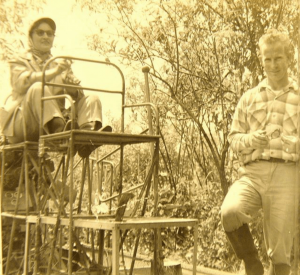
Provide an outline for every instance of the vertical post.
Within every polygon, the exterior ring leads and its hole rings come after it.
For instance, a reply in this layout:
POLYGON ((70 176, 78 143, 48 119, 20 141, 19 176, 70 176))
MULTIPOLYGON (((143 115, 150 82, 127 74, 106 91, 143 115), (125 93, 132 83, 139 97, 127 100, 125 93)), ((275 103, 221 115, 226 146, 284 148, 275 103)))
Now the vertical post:
POLYGON ((26 225, 25 238, 25 242, 24 259, 24 263, 23 274, 26 275, 28 274, 28 270, 29 256, 29 250, 30 234, 30 224, 28 220, 26 220, 26 225))
POLYGON ((104 265, 103 265, 104 263, 103 258, 104 260, 103 254, 104 256, 104 232, 105 234, 104 230, 99 230, 98 235, 98 264, 99 264, 101 268, 100 271, 100 275, 103 275, 104 265))
MULTIPOLYGON (((164 266, 163 262, 161 234, 160 228, 154 230, 154 257, 153 270, 154 274, 163 274, 163 266, 164 266)), ((154 164, 153 175, 154 211, 154 216, 157 216, 158 196, 158 172, 159 156, 158 158, 159 152, 159 141, 155 145, 155 149, 153 143, 150 144, 150 150, 152 158, 152 161, 156 160, 156 163, 154 164)), ((151 99, 150 92, 148 76, 150 68, 146 66, 141 69, 144 74, 145 82, 145 102, 151 103, 151 99)), ((153 136, 153 128, 152 119, 151 106, 147 106, 148 116, 149 134, 153 136)))
POLYGON ((87 173, 86 173, 88 177, 88 207, 89 215, 92 214, 92 202, 93 204, 92 199, 92 171, 90 171, 94 169, 90 169, 91 164, 92 160, 91 162, 88 157, 86 161, 87 163, 87 173))
MULTIPOLYGON (((295 201, 295 226, 294 251, 294 256, 293 273, 294 275, 298 275, 299 255, 299 208, 298 210, 299 204, 299 159, 296 164, 296 170, 295 201)), ((298 82, 298 87, 300 84, 300 55, 299 57, 300 51, 300 0, 298 0, 298 31, 297 44, 298 60, 297 64, 298 82)), ((297 120, 298 126, 297 124, 298 129, 297 130, 298 138, 300 138, 300 102, 298 102, 297 115, 297 120)), ((296 151, 299 157, 299 144, 297 143, 296 151)), ((298 95, 300 95, 300 92, 298 88, 298 95)))
MULTIPOLYGON (((145 85, 145 102, 151 102, 151 97, 150 93, 149 84, 148 76, 150 69, 148 66, 146 66, 142 68, 142 72, 144 73, 145 85)), ((149 133, 151 136, 153 133, 153 127, 152 122, 151 107, 149 106, 147 107, 148 115, 149 133)))
POLYGON ((112 275, 119 275, 119 252, 120 234, 120 230, 119 225, 116 224, 113 229, 112 232, 112 275))
MULTIPOLYGON (((30 195, 29 197, 30 188, 29 183, 30 185, 29 178, 29 168, 27 150, 27 146, 25 144, 25 148, 26 148, 23 152, 24 152, 23 158, 25 159, 25 196, 26 212, 26 216, 30 215, 29 214, 29 209, 30 203, 29 205, 30 195)), ((24 262, 24 271, 23 269, 24 275, 27 275, 28 273, 28 267, 29 247, 29 241, 30 231, 29 233, 30 227, 30 225, 27 220, 26 223, 26 232, 25 243, 24 262)), ((26 128, 25 126, 24 129, 26 128)))
POLYGON ((195 223, 194 228, 194 243, 193 260, 193 275, 196 275, 197 271, 197 249, 198 233, 198 225, 199 224, 195 223))
MULTIPOLYGON (((70 206, 69 212, 70 210, 69 217, 69 245, 68 264, 68 275, 72 275, 72 268, 73 262, 72 264, 73 256, 73 199, 74 193, 73 195, 74 186, 74 182, 73 184, 74 178, 74 150, 75 146, 74 141, 74 134, 72 133, 71 135, 70 150, 68 150, 67 160, 67 164, 65 168, 63 181, 64 179, 64 186, 67 181, 68 169, 70 169, 69 198, 69 208, 70 206)), ((84 161, 86 161, 88 165, 88 159, 84 161)), ((86 169, 86 166, 83 168, 86 169)))
MULTIPOLYGON (((164 274, 164 270, 163 253, 162 247, 161 232, 161 228, 156 228, 158 229, 154 229, 154 247, 155 245, 154 254, 154 274, 164 274)), ((154 153, 155 154, 154 158, 156 161, 156 163, 154 167, 154 185, 154 216, 157 216, 158 195, 158 183, 159 153, 159 142, 157 142, 156 145, 154 153)))
POLYGON ((1 178, 0 195, 0 232, 0 271, 2 274, 3 270, 3 249, 3 245, 2 241, 3 237, 2 226, 2 204, 3 194, 4 178, 5 160, 5 151, 3 150, 1 150, 1 166, 1 178))
MULTIPOLYGON (((150 93, 148 75, 150 70, 149 67, 146 66, 142 68, 142 72, 144 73, 145 85, 145 102, 151 102, 151 98, 150 93)), ((151 106, 147 106, 148 117, 149 133, 151 135, 153 135, 153 128, 151 110, 151 106)), ((155 211, 157 206, 157 201, 158 189, 157 191, 158 186, 154 183, 153 190, 154 188, 154 205, 155 211)), ((150 145, 150 151, 152 159, 153 159, 154 151, 154 145, 152 142, 150 145)))
POLYGON ((101 197, 102 195, 102 191, 103 187, 102 182, 104 178, 104 164, 102 160, 100 164, 101 166, 99 167, 102 167, 98 170, 100 170, 100 175, 98 183, 98 193, 101 197))
POLYGON ((119 176, 119 182, 118 191, 120 196, 121 196, 123 188, 123 175, 124 159, 123 161, 124 153, 124 146, 126 146, 122 144, 120 147, 120 159, 119 176))
MULTIPOLYGON (((43 171, 42 167, 44 163, 43 160, 43 154, 44 146, 43 141, 39 140, 39 161, 38 176, 37 197, 37 201, 36 210, 38 214, 37 213, 36 222, 35 243, 34 265, 34 274, 38 274, 39 272, 40 261, 41 237, 41 229, 40 218, 41 220, 40 206, 42 179, 42 171, 43 171)), ((28 203, 27 201, 27 205, 28 207, 28 203)))

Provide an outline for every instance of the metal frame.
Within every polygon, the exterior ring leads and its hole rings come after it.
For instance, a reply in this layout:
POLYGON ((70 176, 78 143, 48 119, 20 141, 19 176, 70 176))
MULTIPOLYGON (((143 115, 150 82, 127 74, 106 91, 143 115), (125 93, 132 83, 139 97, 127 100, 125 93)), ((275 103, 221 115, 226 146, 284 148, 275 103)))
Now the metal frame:
MULTIPOLYGON (((19 214, 17 210, 13 213, 5 213, 1 210, 2 216, 9 216, 26 221, 26 235, 23 271, 24 275, 28 274, 30 253, 30 247, 29 243, 31 239, 30 231, 35 228, 34 270, 34 274, 39 274, 41 264, 39 256, 42 251, 40 242, 50 237, 44 231, 42 239, 41 234, 46 226, 53 226, 54 236, 60 236, 57 240, 52 238, 47 244, 51 246, 47 270, 47 274, 53 274, 52 265, 55 255, 56 243, 61 241, 61 235, 64 228, 68 228, 68 248, 73 247, 74 243, 80 245, 79 240, 76 236, 80 229, 85 228, 89 229, 93 237, 93 230, 99 230, 99 248, 103 253, 104 245, 104 230, 112 233, 112 246, 113 254, 112 269, 113 275, 119 275, 119 248, 121 243, 120 232, 125 231, 124 236, 129 229, 140 229, 147 228, 155 230, 157 248, 161 249, 160 240, 160 229, 165 227, 182 226, 192 226, 194 230, 194 236, 197 241, 197 219, 143 218, 137 218, 131 217, 122 221, 117 221, 111 216, 95 220, 91 214, 90 205, 86 216, 80 215, 81 199, 79 198, 78 215, 74 214, 74 205, 70 202, 68 214, 64 209, 65 187, 68 178, 69 186, 69 202, 74 201, 74 170, 76 166, 74 159, 75 145, 80 144, 86 144, 91 141, 96 145, 118 145, 117 149, 100 159, 96 159, 97 166, 106 161, 107 157, 117 152, 119 153, 120 164, 119 199, 123 193, 131 190, 123 190, 122 174, 123 166, 123 158, 125 147, 130 144, 151 144, 151 161, 148 173, 143 184, 139 186, 140 190, 139 198, 145 197, 142 207, 145 210, 152 180, 154 188, 155 214, 157 209, 158 197, 159 137, 159 126, 158 111, 155 105, 149 102, 141 104, 125 105, 125 83, 122 71, 113 63, 67 56, 59 56, 49 60, 46 64, 43 71, 41 108, 43 117, 44 107, 44 101, 63 98, 69 101, 71 106, 71 129, 60 133, 44 135, 43 130, 43 118, 40 123, 40 138, 38 143, 34 143, 34 150, 38 150, 39 164, 37 169, 39 178, 36 199, 35 213, 29 211, 29 199, 30 195, 29 184, 26 184, 26 192, 27 210, 25 214, 19 214), (65 95, 45 97, 45 86, 78 88, 78 86, 63 84, 59 85, 45 81, 45 72, 48 66, 58 58, 70 59, 85 62, 91 62, 113 67, 121 74, 121 89, 111 91, 88 87, 80 87, 80 89, 108 93, 116 93, 121 95, 122 106, 121 133, 92 132, 75 129, 75 114, 74 105, 70 96, 65 95), (151 123, 152 117, 149 116, 149 129, 139 134, 130 134, 124 133, 125 123, 125 109, 146 107, 150 116, 151 109, 155 117, 155 126, 154 130, 151 123), (53 178, 45 166, 45 154, 54 152, 61 155, 60 162, 53 178), (57 213, 51 214, 45 212, 45 203, 48 197, 57 198, 57 213), (45 195, 41 193, 45 173, 49 176, 50 186, 45 195), (54 183, 57 179, 60 174, 63 186, 60 197, 54 183)), ((83 164, 81 186, 82 191, 87 177, 88 190, 91 194, 91 173, 89 157, 81 160, 83 164)), ((24 149, 25 157, 27 150, 28 142, 15 145, 6 145, 0 149, 2 153, 2 173, 5 169, 5 150, 20 146, 24 149)), ((154 254, 154 269, 158 275, 162 264, 161 252, 154 254)), ((67 268, 67 274, 72 275, 73 249, 69 249, 67 268)), ((197 244, 195 240, 194 253, 194 265, 193 274, 196 275, 197 244)), ((147 70, 143 69, 146 85, 149 93, 147 70)), ((26 178, 29 174, 25 167, 28 160, 24 159, 26 178)), ((1 206, 3 192, 0 188, 1 206)), ((104 261, 99 253, 99 262, 104 261)), ((61 254, 62 244, 58 243, 61 254)), ((137 204, 133 213, 135 213, 139 205, 137 204)), ((91 195, 89 194, 89 200, 91 205, 91 195)), ((3 187, 4 176, 1 181, 3 187)), ((110 201, 116 197, 111 196, 110 201)))

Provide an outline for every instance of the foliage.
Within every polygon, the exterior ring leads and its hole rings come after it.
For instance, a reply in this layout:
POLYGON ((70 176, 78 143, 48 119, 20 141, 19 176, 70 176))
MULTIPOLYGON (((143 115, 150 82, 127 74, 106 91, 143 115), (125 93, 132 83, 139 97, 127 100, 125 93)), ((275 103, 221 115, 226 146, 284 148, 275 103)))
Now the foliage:
MULTIPOLYGON (((0 0, 0 50, 0 60, 7 60, 20 49, 24 48, 25 46, 21 37, 24 35, 21 30, 23 25, 23 18, 27 15, 29 11, 34 10, 39 10, 44 2, 45 4, 45 0, 34 1, 32 0, 0 0)), ((27 35, 25 33, 25 38, 27 35)))
MULTIPOLYGON (((230 129, 231 119, 238 100, 245 91, 259 82, 264 76, 258 57, 257 39, 269 28, 281 28, 289 34, 295 45, 297 40, 297 8, 292 1, 267 0, 262 3, 257 1, 217 0, 211 2, 203 1, 125 1, 121 0, 92 2, 82 0, 78 3, 96 13, 103 9, 107 10, 107 19, 111 26, 116 26, 117 38, 102 29, 99 33, 89 37, 89 46, 103 55, 120 57, 124 64, 132 66, 149 66, 151 77, 152 100, 159 106, 162 141, 161 152, 161 175, 168 180, 162 187, 169 196, 163 197, 164 191, 160 195, 161 207, 164 202, 182 206, 167 212, 162 206, 161 210, 168 216, 172 216, 174 210, 178 215, 193 216, 187 209, 198 209, 195 205, 187 205, 196 202, 207 202, 206 209, 196 216, 201 222, 199 227, 200 235, 200 246, 202 250, 201 264, 222 269, 229 270, 233 259, 233 254, 228 255, 224 246, 225 241, 220 227, 218 214, 222 199, 231 183, 231 176, 236 172, 228 151, 227 135, 230 129), (201 188, 197 192, 199 199, 192 195, 185 197, 180 190, 183 180, 190 186, 196 183, 201 188), (215 201, 206 201, 205 186, 214 182, 215 201)), ((253 230, 260 232, 261 222, 253 230)), ((295 66, 292 66, 292 74, 295 74, 295 66)), ((257 242, 262 243, 262 235, 257 242)), ((214 194, 211 189, 209 195, 214 194)), ((186 248, 192 244, 186 244, 186 248)))
MULTIPOLYGON (((215 39, 208 39, 202 43, 198 37, 208 37, 211 32, 209 25, 204 29, 199 27, 201 22, 199 18, 201 7, 194 11, 191 7, 179 2, 175 5, 176 9, 172 9, 173 1, 160 5, 154 1, 145 6, 136 3, 136 7, 132 10, 133 0, 129 6, 123 6, 124 2, 115 2, 116 7, 120 14, 120 20, 126 28, 119 30, 121 39, 107 43, 102 43, 103 39, 93 36, 91 42, 92 47, 104 54, 114 52, 128 63, 135 61, 150 67, 154 87, 153 99, 160 107, 161 126, 162 132, 165 126, 170 131, 169 124, 173 126, 176 134, 180 136, 181 145, 179 149, 178 160, 174 165, 170 164, 167 151, 164 155, 166 169, 173 172, 171 176, 175 178, 182 161, 190 158, 185 156, 189 153, 191 157, 191 165, 199 167, 206 176, 211 171, 207 160, 199 157, 209 151, 221 177, 228 145, 225 138, 227 129, 230 123, 230 118, 225 110, 229 104, 225 105, 223 101, 230 102, 237 97, 223 85, 223 80, 216 76, 217 66, 213 66, 217 56, 210 50, 215 47, 215 39), (141 25, 137 20, 139 13, 146 14, 141 25), (208 56, 206 60, 200 61, 201 56, 208 56), (168 117, 173 117, 174 121, 169 122, 168 117), (192 139, 189 138, 188 132, 192 132, 192 139)), ((226 179, 222 175, 221 180, 224 184, 225 192, 228 185, 226 179)), ((179 177, 172 179, 171 185, 175 187, 179 177)))
MULTIPOLYGON (((160 154, 160 188, 159 214, 163 216, 186 217, 196 217, 199 221, 199 264, 228 271, 237 271, 239 263, 229 247, 220 224, 219 213, 221 202, 236 174, 234 159, 228 147, 227 136, 229 132, 233 113, 240 97, 244 92, 258 83, 264 76, 257 54, 257 45, 259 37, 269 28, 279 28, 286 31, 290 36, 294 45, 297 45, 298 25, 296 2, 289 0, 244 1, 236 0, 187 0, 151 0, 147 1, 133 0, 115 0, 111 1, 99 0, 76 0, 82 7, 106 19, 109 27, 99 25, 99 32, 87 37, 89 48, 109 58, 118 57, 124 65, 135 71, 127 87, 127 103, 137 103, 143 101, 142 81, 136 74, 136 69, 147 65, 150 69, 150 82, 153 102, 159 107, 161 143, 160 154)), ((180 249, 183 258, 189 254, 192 246, 192 232, 188 229, 179 229, 178 231, 166 230, 162 236, 167 253, 172 254, 175 247, 180 249), (175 237, 176 243, 170 243, 170 237, 175 237)), ((8 9, 0 7, 2 21, 2 34, 6 35, 18 30, 12 29, 21 23, 21 18, 28 6, 16 6, 12 9, 8 9)), ((139 183, 139 176, 135 171, 139 170, 136 164, 136 150, 127 156, 124 174, 125 182, 139 183)), ((153 236, 145 231, 141 244, 144 248, 152 250, 153 236)), ((8 57, 10 40, 1 36, 2 59, 8 57)), ((261 216, 252 228, 258 237, 255 242, 262 244, 261 216)), ((147 112, 132 110, 132 120, 146 121, 147 112)), ((141 150, 139 162, 143 164, 147 151, 141 150)), ((293 60, 290 74, 296 75, 296 61, 293 60)), ((149 199, 148 212, 154 206, 149 199)), ((265 261, 265 251, 261 251, 265 261)), ((2 0, 3 5, 9 2, 2 0)))
POLYGON ((266 1, 262 4, 252 1, 214 1, 210 4, 205 1, 115 1, 108 2, 102 1, 92 2, 86 1, 78 1, 82 6, 97 13, 104 8, 107 10, 107 19, 111 26, 117 26, 118 39, 101 28, 101 33, 92 35, 89 39, 89 46, 103 55, 120 57, 124 63, 133 66, 137 64, 150 66, 152 81, 153 101, 159 106, 161 131, 163 142, 162 154, 164 165, 170 176, 170 185, 175 189, 181 173, 193 174, 197 177, 213 175, 218 177, 225 195, 231 181, 226 170, 229 165, 227 155, 228 149, 227 136, 236 104, 241 94, 263 77, 263 73, 257 57, 257 41, 266 29, 272 27, 280 27, 286 29, 295 41, 295 25, 290 22, 296 22, 295 6, 289 2, 266 1), (177 148, 176 157, 172 159, 169 146, 173 144, 177 148), (177 136, 178 140, 169 143, 168 131, 172 137, 177 136), (139 20, 142 13, 144 20, 139 20))

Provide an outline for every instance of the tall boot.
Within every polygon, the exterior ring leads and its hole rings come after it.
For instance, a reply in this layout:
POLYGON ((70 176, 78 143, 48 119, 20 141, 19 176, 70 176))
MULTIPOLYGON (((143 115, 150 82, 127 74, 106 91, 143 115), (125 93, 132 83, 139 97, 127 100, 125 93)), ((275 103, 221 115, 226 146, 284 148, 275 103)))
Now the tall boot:
POLYGON ((232 232, 225 232, 238 258, 243 260, 245 264, 246 275, 264 275, 264 270, 263 265, 259 259, 257 250, 254 244, 254 242, 248 226, 249 225, 245 224, 238 229, 232 232))
POLYGON ((290 273, 290 269, 291 269, 289 265, 283 264, 279 264, 275 265, 271 264, 269 268, 269 275, 289 275, 290 273))

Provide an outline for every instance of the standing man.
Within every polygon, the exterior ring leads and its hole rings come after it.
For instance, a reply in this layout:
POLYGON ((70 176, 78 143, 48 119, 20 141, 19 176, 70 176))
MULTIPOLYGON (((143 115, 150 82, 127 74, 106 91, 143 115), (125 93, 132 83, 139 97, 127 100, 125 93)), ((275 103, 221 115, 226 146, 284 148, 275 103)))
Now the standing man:
POLYGON ((230 242, 238 258, 244 260, 246 275, 264 275, 264 269, 259 257, 249 229, 248 224, 257 212, 262 209, 264 216, 263 224, 265 241, 268 256, 271 261, 269 275, 290 275, 291 253, 295 231, 295 203, 297 203, 296 191, 296 162, 298 158, 298 110, 299 98, 297 85, 288 75, 289 62, 292 58, 292 48, 288 36, 276 30, 270 30, 259 39, 259 57, 267 77, 259 85, 245 93, 241 98, 237 106, 230 133, 228 137, 232 150, 238 155, 241 165, 239 169, 239 178, 230 188, 221 208, 221 217, 223 226, 230 242))

